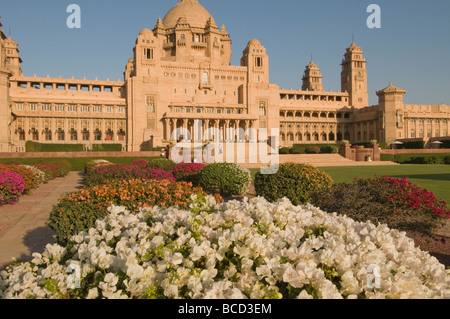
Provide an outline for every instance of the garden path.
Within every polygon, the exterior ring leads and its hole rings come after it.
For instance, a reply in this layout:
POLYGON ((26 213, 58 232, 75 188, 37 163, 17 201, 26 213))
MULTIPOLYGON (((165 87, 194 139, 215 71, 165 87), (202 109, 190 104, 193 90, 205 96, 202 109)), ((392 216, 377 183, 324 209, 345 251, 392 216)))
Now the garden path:
POLYGON ((19 261, 30 260, 32 252, 42 252, 48 243, 54 244, 53 237, 54 233, 45 223, 48 219, 52 208, 58 201, 61 195, 73 192, 82 187, 83 183, 83 174, 80 172, 71 172, 68 176, 50 181, 48 184, 44 184, 30 194, 21 197, 17 204, 0 207, 0 270, 4 269, 7 265, 11 264, 13 257, 19 261))

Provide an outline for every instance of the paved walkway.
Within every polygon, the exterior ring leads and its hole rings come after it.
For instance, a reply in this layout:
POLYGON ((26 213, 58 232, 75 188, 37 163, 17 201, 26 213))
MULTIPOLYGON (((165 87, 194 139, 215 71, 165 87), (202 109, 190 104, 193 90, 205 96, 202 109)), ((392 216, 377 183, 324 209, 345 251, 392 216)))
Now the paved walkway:
POLYGON ((42 252, 48 243, 54 243, 53 237, 54 233, 50 228, 45 225, 53 206, 57 203, 60 196, 66 193, 71 193, 82 187, 83 178, 82 173, 76 172, 71 172, 68 176, 51 181, 47 184, 43 184, 29 195, 22 196, 17 204, 0 207, 0 270, 3 269, 12 262, 12 258, 16 258, 18 261, 29 260, 33 252, 42 252))

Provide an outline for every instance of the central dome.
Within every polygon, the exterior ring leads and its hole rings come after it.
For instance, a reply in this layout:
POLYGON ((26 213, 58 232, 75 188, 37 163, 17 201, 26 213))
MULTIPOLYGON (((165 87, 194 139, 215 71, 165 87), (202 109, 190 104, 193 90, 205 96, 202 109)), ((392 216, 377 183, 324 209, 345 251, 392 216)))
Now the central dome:
POLYGON ((197 0, 180 0, 180 2, 176 5, 168 12, 163 21, 165 28, 170 29, 174 29, 178 21, 181 17, 185 17, 188 22, 192 28, 200 28, 204 29, 209 18, 213 16, 201 5, 199 4, 197 0))

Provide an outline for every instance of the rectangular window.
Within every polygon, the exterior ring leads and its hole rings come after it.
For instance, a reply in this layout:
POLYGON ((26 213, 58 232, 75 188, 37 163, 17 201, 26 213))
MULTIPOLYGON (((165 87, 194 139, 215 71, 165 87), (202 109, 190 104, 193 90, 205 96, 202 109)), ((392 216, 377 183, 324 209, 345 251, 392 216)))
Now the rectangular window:
POLYGON ((17 103, 16 105, 15 103, 15 110, 18 111, 24 111, 25 109, 25 104, 21 103, 17 103))
POLYGON ((440 135, 440 131, 441 130, 437 129, 435 131, 435 137, 439 137, 440 135))
POLYGON ((256 67, 260 67, 264 66, 262 64, 262 58, 260 57, 256 57, 256 61, 255 63, 256 67))
POLYGON ((102 113, 102 106, 97 106, 99 105, 93 107, 93 112, 96 113, 102 113))
POLYGON ((148 60, 153 60, 153 49, 144 49, 144 58, 148 60))
POLYGON ((113 113, 113 107, 111 106, 107 106, 106 109, 106 113, 113 113))
POLYGON ((55 111, 60 112, 64 112, 65 110, 65 106, 63 105, 55 105, 55 111))
POLYGON ((415 138, 416 137, 415 130, 413 129, 411 129, 411 138, 415 138))
POLYGON ((29 108, 31 112, 32 111, 38 111, 39 109, 39 105, 37 104, 30 104, 29 108))
POLYGON ((42 107, 42 111, 52 111, 52 106, 49 104, 43 104, 42 107))
POLYGON ((175 107, 174 110, 175 113, 182 113, 183 112, 183 108, 181 107, 175 107))
POLYGON ((125 107, 118 107, 118 113, 125 113, 125 107))
POLYGON ((68 107, 68 111, 71 112, 77 112, 77 106, 75 105, 69 105, 68 107))
POLYGON ((80 108, 81 113, 82 112, 86 112, 86 113, 90 112, 90 106, 84 105, 83 104, 80 108))
POLYGON ((415 124, 415 120, 413 117, 410 121, 411 124, 415 124))

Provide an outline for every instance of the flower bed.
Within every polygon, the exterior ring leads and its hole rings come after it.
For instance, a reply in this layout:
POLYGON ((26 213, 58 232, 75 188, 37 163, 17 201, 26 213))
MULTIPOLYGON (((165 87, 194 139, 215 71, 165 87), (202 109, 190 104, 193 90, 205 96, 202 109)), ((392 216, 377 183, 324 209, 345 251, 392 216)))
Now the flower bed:
POLYGON ((160 169, 152 167, 147 164, 142 163, 138 165, 134 164, 128 165, 124 164, 96 165, 87 170, 84 180, 85 187, 90 187, 110 183, 115 180, 139 179, 146 180, 151 179, 158 180, 162 180, 166 179, 172 181, 176 181, 172 174, 160 169))
POLYGON ((110 214, 88 231, 72 237, 67 247, 48 245, 43 253, 35 253, 33 261, 10 266, 0 276, 0 297, 5 299, 16 298, 160 298, 233 299, 250 298, 254 299, 273 298, 402 298, 450 298, 450 272, 433 257, 417 248, 405 234, 382 225, 376 226, 369 222, 361 223, 344 216, 326 213, 312 206, 293 206, 286 198, 272 204, 261 198, 228 202, 218 205, 212 197, 198 197, 188 210, 152 208, 144 209, 137 214, 129 213, 125 207, 110 207, 110 214), (69 265, 80 270, 80 287, 72 286, 74 275, 67 272, 69 265))
POLYGON ((21 195, 25 192, 25 183, 23 178, 18 174, 13 172, 7 171, 0 171, 0 206, 7 205, 12 205, 16 203, 21 195))
POLYGON ((205 166, 204 164, 200 163, 181 163, 176 166, 175 167, 173 171, 173 175, 177 181, 182 181, 189 182, 196 186, 199 184, 199 174, 201 171, 205 166))
POLYGON ((405 231, 418 231, 430 235, 450 217, 450 211, 445 201, 438 200, 434 194, 413 184, 406 178, 376 177, 367 179, 355 179, 353 183, 342 183, 333 185, 330 190, 314 194, 310 203, 326 211, 341 213, 359 221, 369 220, 375 223, 385 223, 390 227, 405 231))
POLYGON ((37 188, 39 184, 39 181, 36 176, 33 170, 21 165, 4 165, 0 164, 0 171, 4 172, 6 171, 13 172, 19 175, 23 178, 23 180, 25 183, 25 188, 24 193, 28 193, 37 188))
POLYGON ((201 188, 194 187, 190 184, 184 182, 180 183, 167 180, 158 181, 156 180, 145 180, 134 179, 130 180, 115 180, 110 183, 82 189, 82 190, 67 195, 61 198, 58 204, 54 206, 50 214, 48 226, 56 232, 56 241, 63 244, 67 239, 81 231, 86 230, 93 226, 98 218, 104 218, 108 213, 107 208, 112 205, 122 205, 133 212, 137 212, 140 208, 152 206, 168 207, 177 205, 186 209, 192 201, 191 196, 195 194, 204 194, 201 188))
POLYGON ((32 165, 32 166, 38 169, 43 172, 44 172, 45 176, 45 183, 47 183, 52 180, 53 180, 59 176, 60 175, 59 168, 57 165, 45 163, 39 163, 32 165))

